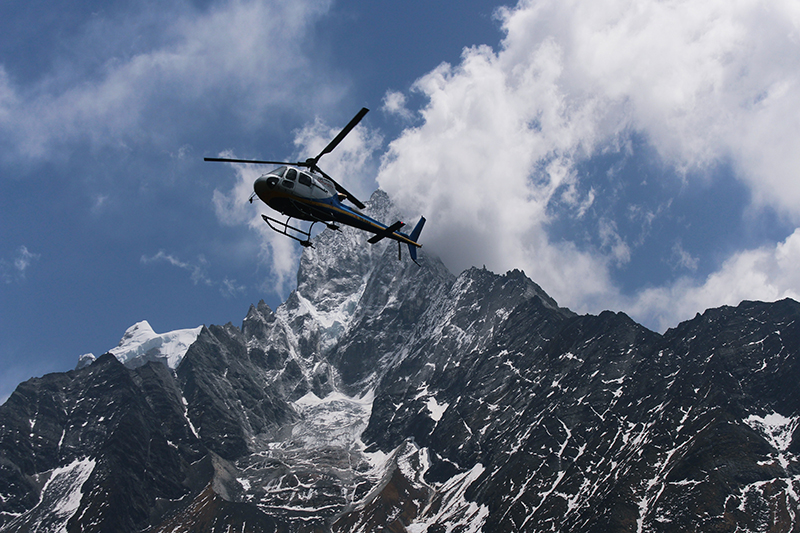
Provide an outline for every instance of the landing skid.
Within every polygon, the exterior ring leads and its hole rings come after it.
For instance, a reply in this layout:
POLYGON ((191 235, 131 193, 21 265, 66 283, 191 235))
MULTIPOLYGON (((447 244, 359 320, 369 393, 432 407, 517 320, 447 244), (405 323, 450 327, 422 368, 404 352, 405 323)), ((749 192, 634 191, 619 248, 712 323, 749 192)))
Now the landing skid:
POLYGON ((262 214, 262 218, 269 226, 272 230, 298 241, 302 245, 305 247, 314 247, 310 240, 311 234, 311 230, 316 222, 312 222, 311 226, 305 231, 299 228, 289 225, 291 218, 290 217, 284 222, 278 220, 262 214), (290 230, 305 237, 304 239, 297 236, 289 232, 290 230))

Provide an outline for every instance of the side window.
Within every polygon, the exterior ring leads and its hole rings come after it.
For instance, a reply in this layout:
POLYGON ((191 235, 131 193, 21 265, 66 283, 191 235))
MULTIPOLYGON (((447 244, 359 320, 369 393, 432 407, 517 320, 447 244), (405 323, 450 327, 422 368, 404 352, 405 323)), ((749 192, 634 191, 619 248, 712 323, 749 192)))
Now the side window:
POLYGON ((285 178, 285 179, 293 181, 295 180, 297 175, 297 171, 293 168, 289 168, 286 173, 285 178))
POLYGON ((310 187, 312 182, 310 176, 304 173, 300 173, 299 176, 298 180, 300 184, 305 185, 310 187))
POLYGON ((286 188, 290 189, 294 187, 294 182, 286 180, 285 179, 282 183, 282 186, 286 188))

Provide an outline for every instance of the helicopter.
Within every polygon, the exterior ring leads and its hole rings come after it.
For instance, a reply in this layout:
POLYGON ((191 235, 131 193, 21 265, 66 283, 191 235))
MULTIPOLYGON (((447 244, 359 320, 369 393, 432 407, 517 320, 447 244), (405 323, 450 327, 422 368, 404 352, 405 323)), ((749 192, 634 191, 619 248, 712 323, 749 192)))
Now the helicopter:
POLYGON ((251 204, 256 196, 272 209, 288 217, 285 222, 263 214, 262 218, 272 230, 298 241, 303 247, 313 247, 311 240, 311 230, 315 224, 322 223, 332 230, 339 230, 339 223, 375 234, 367 240, 372 245, 386 238, 398 241, 398 257, 401 258, 402 244, 407 244, 411 260, 417 264, 417 251, 422 245, 417 242, 426 220, 423 215, 409 235, 399 230, 406 225, 399 220, 388 226, 360 212, 366 205, 318 167, 318 162, 322 156, 332 151, 357 125, 369 110, 363 107, 353 118, 316 157, 297 162, 290 162, 206 157, 203 161, 252 164, 280 165, 257 178, 254 183, 254 191, 249 199, 251 204), (291 224, 292 218, 312 222, 306 230, 291 224), (356 207, 344 204, 345 199, 356 207))

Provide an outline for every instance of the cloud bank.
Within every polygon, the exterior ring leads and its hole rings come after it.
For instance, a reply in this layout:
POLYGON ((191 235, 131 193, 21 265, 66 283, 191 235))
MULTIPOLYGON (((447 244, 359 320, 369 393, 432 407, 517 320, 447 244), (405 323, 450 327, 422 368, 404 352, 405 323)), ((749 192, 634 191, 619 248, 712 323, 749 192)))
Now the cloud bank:
MULTIPOLYGON (((495 13, 504 37, 498 47, 478 46, 465 49, 458 64, 443 64, 419 78, 409 91, 386 90, 383 110, 410 125, 390 143, 378 170, 374 157, 383 150, 381 135, 360 125, 322 164, 324 169, 361 197, 369 196, 374 177, 410 217, 424 213, 429 220, 422 241, 454 271, 483 264, 498 272, 520 267, 562 303, 582 313, 619 308, 650 326, 662 329, 707 307, 753 298, 772 299, 800 294, 800 283, 791 266, 800 260, 797 231, 788 231, 767 245, 732 252, 708 274, 699 255, 678 235, 663 244, 672 267, 686 275, 657 286, 638 287, 635 295, 620 288, 619 276, 636 260, 650 225, 668 214, 670 199, 655 207, 621 206, 618 213, 595 212, 604 194, 591 170, 604 155, 630 153, 633 138, 642 139, 667 174, 690 190, 705 185, 723 165, 748 192, 752 211, 772 209, 794 229, 800 225, 800 112, 800 5, 790 0, 685 1, 629 0, 525 0, 495 13), (556 235, 551 226, 560 217, 580 221, 588 239, 575 234, 556 235), (625 218, 637 217, 645 229, 632 235, 625 218)), ((172 151, 181 159, 213 124, 230 123, 240 130, 263 130, 269 111, 294 110, 307 101, 321 114, 347 92, 346 84, 326 70, 323 54, 315 54, 314 26, 330 12, 332 0, 282 2, 240 0, 200 8, 186 2, 168 3, 157 12, 130 10, 119 16, 87 17, 67 51, 57 52, 51 63, 59 65, 23 82, 11 68, 0 64, 0 160, 12 166, 71 157, 74 151, 172 151)), ((268 230, 255 211, 241 208, 262 168, 237 166, 234 189, 213 194, 217 218, 227 224, 247 225, 260 234, 262 262, 268 270, 264 288, 284 295, 292 286, 300 251, 295 243, 268 230)), ((315 121, 295 133, 295 158, 316 154, 342 126, 315 121)), ((21 253, 3 261, 3 280, 21 279, 34 258, 21 253)), ((115 203, 113 192, 92 190, 91 209, 99 213, 115 203)), ((146 257, 194 273, 198 265, 179 261, 173 253, 146 257)), ((143 180, 147 172, 127 171, 114 179, 143 180)))
MULTIPOLYGON (((776 245, 737 252, 705 280, 680 279, 669 285, 626 296, 614 282, 612 272, 630 261, 630 239, 619 233, 615 220, 599 220, 593 229, 601 246, 587 249, 575 242, 551 239, 548 229, 555 207, 579 219, 596 200, 590 177, 578 170, 609 151, 621 152, 634 134, 646 140, 660 161, 691 188, 713 177, 712 171, 725 163, 750 191, 753 209, 771 208, 796 224, 800 221, 800 119, 795 102, 800 101, 800 6, 788 0, 771 2, 745 1, 674 2, 607 0, 592 2, 542 0, 525 2, 496 12, 506 36, 497 51, 485 46, 465 49, 458 65, 443 64, 417 81, 412 89, 427 101, 418 111, 419 123, 390 143, 377 180, 408 212, 424 213, 430 220, 424 240, 455 271, 482 263, 498 272, 521 267, 563 304, 579 311, 595 312, 608 307, 625 310, 651 327, 666 327, 707 307, 752 298, 772 299, 800 293, 800 281, 790 266, 800 260, 797 231, 776 245)), ((697 260, 678 244, 672 247, 677 262, 689 270, 697 269, 697 260)), ((385 101, 387 112, 409 114, 402 98, 390 91, 385 101)))
POLYGON ((315 22, 329 10, 330 1, 267 2, 245 0, 212 5, 204 12, 186 3, 169 3, 156 11, 126 12, 122 18, 97 16, 84 23, 79 41, 71 43, 71 49, 87 48, 87 53, 57 58, 60 67, 44 75, 36 83, 18 84, 0 64, 0 137, 7 148, 3 157, 52 158, 54 153, 79 141, 89 141, 94 149, 110 146, 117 148, 140 142, 151 142, 160 147, 176 126, 200 114, 218 112, 221 102, 236 102, 231 111, 243 124, 260 125, 265 110, 310 99, 322 104, 336 100, 344 89, 335 83, 313 84, 313 69, 305 49, 315 22), (90 58, 101 66, 84 64, 90 58))
POLYGON ((719 270, 702 281, 683 277, 671 286, 646 289, 635 297, 623 302, 625 310, 642 321, 660 330, 664 330, 677 324, 676 318, 685 319, 708 308, 724 305, 736 306, 743 300, 775 301, 786 297, 800 301, 800 271, 797 267, 800 262, 800 229, 796 229, 786 240, 773 245, 739 252, 728 259, 719 270))

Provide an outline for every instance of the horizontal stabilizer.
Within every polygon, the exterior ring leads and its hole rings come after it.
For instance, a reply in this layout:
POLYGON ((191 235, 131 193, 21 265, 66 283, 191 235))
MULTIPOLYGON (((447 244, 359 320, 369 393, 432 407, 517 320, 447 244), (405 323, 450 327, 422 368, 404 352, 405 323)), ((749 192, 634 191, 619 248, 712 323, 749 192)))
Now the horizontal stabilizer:
POLYGON ((396 231, 400 229, 405 223, 399 221, 386 228, 369 239, 368 241, 370 244, 374 244, 387 237, 391 235, 396 231))

